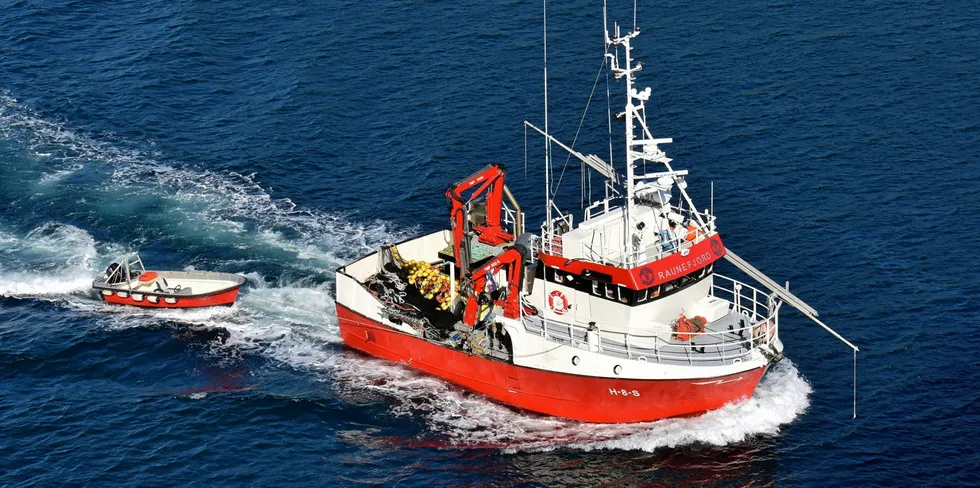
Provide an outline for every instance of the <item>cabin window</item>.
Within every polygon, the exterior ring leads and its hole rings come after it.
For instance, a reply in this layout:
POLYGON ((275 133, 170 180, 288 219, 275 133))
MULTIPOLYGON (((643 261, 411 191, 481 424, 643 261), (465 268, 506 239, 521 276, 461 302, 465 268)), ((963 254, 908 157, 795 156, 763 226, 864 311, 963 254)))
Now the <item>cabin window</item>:
POLYGON ((597 296, 602 296, 603 294, 603 284, 597 281, 592 281, 592 293, 597 296))
POLYGON ((618 297, 620 302, 625 303, 629 303, 629 290, 621 286, 617 286, 618 297))
POLYGON ((649 289, 645 289, 637 292, 637 303, 643 303, 649 300, 649 294, 650 290, 649 289))
POLYGON ((615 299, 615 285, 607 285, 605 288, 605 294, 606 298, 611 299, 615 299))

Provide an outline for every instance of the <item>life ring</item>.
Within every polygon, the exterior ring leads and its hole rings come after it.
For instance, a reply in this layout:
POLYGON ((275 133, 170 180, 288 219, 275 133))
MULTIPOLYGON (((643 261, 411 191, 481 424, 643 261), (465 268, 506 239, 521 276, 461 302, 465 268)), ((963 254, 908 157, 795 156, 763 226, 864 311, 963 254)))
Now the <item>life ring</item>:
POLYGON ((565 295, 560 290, 554 290, 549 294, 548 303, 549 308, 557 315, 564 315, 569 309, 569 304, 565 295))

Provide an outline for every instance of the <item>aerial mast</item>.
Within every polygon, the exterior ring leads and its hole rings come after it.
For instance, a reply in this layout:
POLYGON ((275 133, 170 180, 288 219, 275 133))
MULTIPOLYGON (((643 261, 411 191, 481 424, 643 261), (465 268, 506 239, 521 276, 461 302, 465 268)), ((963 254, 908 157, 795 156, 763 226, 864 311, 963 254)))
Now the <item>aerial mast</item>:
MULTIPOLYGON (((551 161, 551 139, 546 137, 545 158, 546 214, 545 219, 547 231, 548 239, 553 239, 554 227, 552 219, 552 211, 550 183, 551 161)), ((547 54, 547 0, 543 0, 543 42, 544 102, 544 133, 549 135, 548 126, 548 97, 547 54)), ((549 246, 550 251, 550 244, 544 244, 549 246)))
MULTIPOLYGON (((626 141, 626 159, 625 204, 624 249, 629 265, 635 264, 635 255, 632 248, 637 229, 635 224, 636 216, 636 206, 634 198, 634 164, 637 159, 637 154, 634 150, 634 119, 637 109, 633 99, 640 101, 640 107, 649 97, 649 89, 638 93, 633 86, 633 73, 642 69, 642 65, 638 63, 634 67, 631 55, 631 39, 640 33, 637 29, 625 35, 621 35, 619 25, 614 23, 615 34, 613 38, 609 37, 608 28, 605 29, 605 40, 607 45, 612 44, 624 47, 624 56, 625 68, 620 67, 617 54, 607 52, 606 56, 610 59, 610 68, 616 79, 626 78, 627 100, 625 109, 626 141)), ((604 23, 606 16, 606 9, 604 4, 604 23)))

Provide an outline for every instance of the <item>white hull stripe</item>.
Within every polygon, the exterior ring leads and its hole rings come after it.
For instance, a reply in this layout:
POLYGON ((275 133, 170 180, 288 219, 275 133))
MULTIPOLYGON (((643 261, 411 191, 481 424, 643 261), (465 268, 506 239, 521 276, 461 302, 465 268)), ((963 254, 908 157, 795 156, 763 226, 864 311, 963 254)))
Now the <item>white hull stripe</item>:
POLYGON ((740 375, 738 378, 726 380, 719 380, 704 382, 696 382, 692 384, 696 385, 718 385, 740 381, 744 378, 740 375))

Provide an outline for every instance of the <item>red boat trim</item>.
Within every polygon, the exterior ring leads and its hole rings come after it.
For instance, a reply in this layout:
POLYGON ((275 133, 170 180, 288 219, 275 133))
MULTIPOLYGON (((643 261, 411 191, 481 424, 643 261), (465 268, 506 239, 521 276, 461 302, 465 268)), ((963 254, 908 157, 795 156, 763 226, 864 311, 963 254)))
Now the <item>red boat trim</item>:
POLYGON ((678 252, 646 265, 628 269, 575 259, 571 259, 539 252, 539 258, 544 265, 568 273, 580 276, 584 274, 601 274, 609 277, 610 283, 638 291, 665 283, 700 270, 715 262, 725 255, 725 250, 719 235, 715 234, 709 238, 690 247, 686 256, 678 252))
POLYGON ((649 421, 670 417, 698 414, 750 396, 766 370, 764 366, 730 375, 718 377, 669 380, 608 378, 562 373, 521 366, 460 351, 395 330, 337 303, 337 314, 342 338, 348 346, 373 356, 401 363, 451 382, 510 406, 547 415, 589 422, 615 423, 649 421))
POLYGON ((102 289, 101 296, 106 303, 134 306, 148 308, 194 308, 216 306, 231 306, 237 298, 241 285, 232 288, 208 294, 174 296, 157 293, 139 293, 135 295, 142 295, 138 301, 130 293, 121 291, 114 294, 105 294, 106 289, 102 289))

